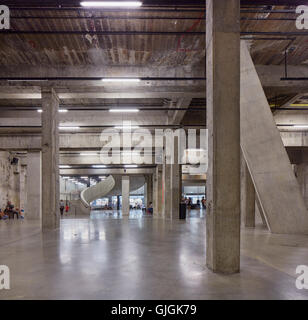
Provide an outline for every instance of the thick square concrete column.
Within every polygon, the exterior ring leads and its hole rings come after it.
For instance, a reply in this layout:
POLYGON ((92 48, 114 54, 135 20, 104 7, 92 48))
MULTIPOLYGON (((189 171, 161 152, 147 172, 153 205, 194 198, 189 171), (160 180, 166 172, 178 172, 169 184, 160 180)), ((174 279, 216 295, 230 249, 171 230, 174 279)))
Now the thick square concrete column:
POLYGON ((240 271, 240 0, 207 0, 206 17, 206 57, 207 79, 207 116, 209 135, 209 165, 207 179, 207 187, 208 207, 206 219, 206 260, 207 266, 215 272, 231 274, 240 271))
POLYGON ((45 87, 47 88, 42 88, 42 111, 43 109, 42 118, 42 229, 55 229, 59 227, 60 216, 59 207, 59 195, 60 191, 59 180, 59 107, 59 101, 54 89, 45 87))
POLYGON ((163 217, 166 219, 172 219, 172 199, 171 195, 172 191, 171 178, 171 172, 172 174, 171 167, 173 165, 167 164, 166 165, 166 160, 163 166, 163 194, 164 192, 163 199, 163 217))
POLYGON ((145 204, 148 209, 151 203, 153 203, 153 176, 151 175, 147 175, 146 178, 145 192, 146 194, 146 200, 145 204))
POLYGON ((241 158, 241 211, 242 221, 244 226, 250 228, 254 228, 255 226, 255 190, 253 182, 245 160, 243 156, 241 158))
POLYGON ((154 202, 154 216, 158 217, 163 215, 163 210, 164 200, 163 202, 164 197, 163 184, 163 166, 161 165, 157 165, 156 170, 154 177, 154 183, 153 181, 154 187, 154 196, 153 194, 154 202))
POLYGON ((174 219, 179 219, 179 214, 180 204, 182 192, 182 166, 178 164, 173 164, 171 167, 171 196, 172 214, 171 218, 174 219))
POLYGON ((129 176, 122 176, 122 216, 129 216, 130 208, 130 183, 129 176))
POLYGON ((22 165, 20 171, 20 209, 26 210, 27 196, 27 167, 26 165, 22 165))
POLYGON ((26 200, 25 215, 26 219, 33 220, 41 220, 41 151, 35 152, 27 152, 27 168, 26 187, 27 191, 26 192, 26 200))
POLYGON ((163 168, 164 186, 164 217, 171 220, 174 219, 179 219, 179 207, 181 199, 181 191, 182 187, 181 180, 181 165, 175 164, 164 164, 163 168))

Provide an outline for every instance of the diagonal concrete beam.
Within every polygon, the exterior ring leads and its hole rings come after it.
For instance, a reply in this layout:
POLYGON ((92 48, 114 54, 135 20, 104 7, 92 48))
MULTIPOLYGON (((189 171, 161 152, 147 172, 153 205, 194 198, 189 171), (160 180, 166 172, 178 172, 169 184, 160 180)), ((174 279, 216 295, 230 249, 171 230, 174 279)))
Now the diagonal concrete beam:
POLYGON ((308 213, 290 162, 275 123, 257 73, 246 44, 243 40, 241 46, 241 144, 244 156, 253 181, 255 188, 257 194, 269 228, 273 233, 290 234, 308 234, 308 213))
POLYGON ((192 99, 191 97, 185 97, 187 98, 183 98, 179 99, 178 104, 177 102, 176 108, 184 108, 187 110, 178 110, 172 114, 170 123, 173 124, 180 124, 184 117, 191 103, 192 99))

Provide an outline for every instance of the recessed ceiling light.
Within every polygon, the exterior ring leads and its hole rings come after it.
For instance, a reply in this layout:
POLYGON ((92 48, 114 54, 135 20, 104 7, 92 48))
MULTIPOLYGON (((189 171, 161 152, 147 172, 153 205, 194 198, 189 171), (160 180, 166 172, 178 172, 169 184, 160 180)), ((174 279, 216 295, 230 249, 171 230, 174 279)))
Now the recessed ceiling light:
POLYGON ((80 5, 84 7, 140 7, 142 6, 142 2, 138 1, 85 1, 80 3, 80 5))
POLYGON ((139 112, 139 109, 110 109, 109 112, 116 113, 135 113, 139 112))
POLYGON ((138 126, 116 126, 113 128, 122 130, 127 129, 136 129, 140 127, 138 126))
POLYGON ((103 78, 102 81, 105 82, 139 82, 142 80, 139 78, 103 78))
MULTIPOLYGON (((59 109, 59 113, 65 113, 69 111, 66 109, 59 109)), ((41 113, 44 111, 42 109, 38 109, 37 112, 41 113)))
POLYGON ((292 127, 297 128, 308 128, 308 125, 295 125, 292 127))

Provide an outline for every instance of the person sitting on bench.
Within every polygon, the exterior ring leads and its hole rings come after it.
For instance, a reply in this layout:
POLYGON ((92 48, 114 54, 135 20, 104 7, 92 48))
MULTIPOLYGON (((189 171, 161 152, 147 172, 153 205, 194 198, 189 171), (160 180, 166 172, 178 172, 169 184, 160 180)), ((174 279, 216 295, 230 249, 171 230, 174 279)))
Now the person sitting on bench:
POLYGON ((0 220, 5 220, 9 218, 8 215, 7 215, 3 212, 2 211, 0 208, 0 220))
POLYGON ((16 215, 18 220, 19 218, 19 216, 18 211, 14 210, 14 205, 9 201, 8 200, 6 208, 4 212, 6 214, 9 216, 9 219, 14 219, 15 214, 16 215))

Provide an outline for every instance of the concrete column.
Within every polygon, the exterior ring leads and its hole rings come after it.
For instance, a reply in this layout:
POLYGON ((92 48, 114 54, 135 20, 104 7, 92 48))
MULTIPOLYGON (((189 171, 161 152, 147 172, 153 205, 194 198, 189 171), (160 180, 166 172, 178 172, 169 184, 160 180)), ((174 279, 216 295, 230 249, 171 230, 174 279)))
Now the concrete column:
POLYGON ((120 196, 117 196, 117 209, 119 212, 120 208, 120 196))
POLYGON ((36 152, 27 152, 27 180, 26 189, 27 187, 26 196, 27 194, 26 202, 25 215, 26 219, 33 220, 41 220, 41 155, 40 151, 36 152))
POLYGON ((130 193, 130 183, 129 176, 122 176, 122 216, 129 216, 130 208, 130 203, 129 199, 130 193))
POLYGON ((163 166, 161 165, 157 165, 153 183, 154 193, 153 197, 154 203, 154 216, 159 217, 159 216, 163 216, 164 194, 163 187, 163 166))
POLYGON ((112 196, 109 196, 108 199, 108 206, 112 207, 113 203, 112 200, 112 196))
POLYGON ((207 182, 207 188, 208 206, 206 220, 206 243, 207 247, 206 254, 206 261, 208 268, 216 272, 229 274, 239 272, 240 268, 240 0, 207 0, 206 17, 206 49, 207 89, 207 124, 209 132, 209 164, 207 182))
POLYGON ((153 203, 153 179, 152 175, 147 175, 146 178, 145 194, 146 198, 145 204, 148 209, 151 202, 153 203))
POLYGON ((245 160, 243 156, 241 158, 241 214, 244 227, 253 228, 255 227, 255 190, 251 176, 245 160))
POLYGON ((164 192, 163 199, 163 217, 166 219, 172 219, 172 188, 171 181, 172 173, 171 169, 172 165, 165 162, 163 165, 163 194, 164 192))
POLYGON ((59 149, 59 101, 55 91, 51 88, 42 88, 42 111, 43 109, 42 118, 42 229, 55 229, 59 227, 60 216, 59 207, 59 149))
POLYGON ((22 164, 20 171, 20 209, 22 209, 26 210, 27 196, 27 166, 23 165, 22 164))

